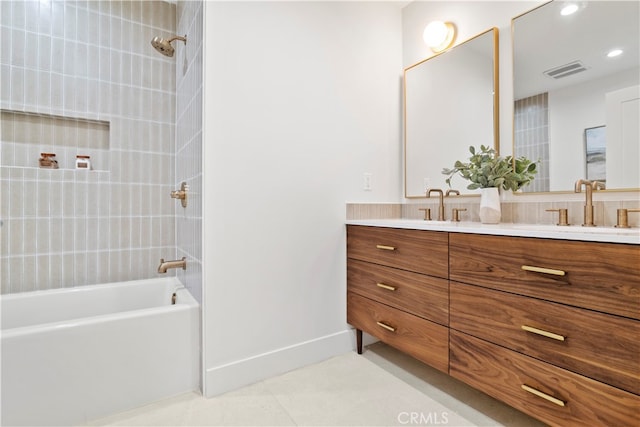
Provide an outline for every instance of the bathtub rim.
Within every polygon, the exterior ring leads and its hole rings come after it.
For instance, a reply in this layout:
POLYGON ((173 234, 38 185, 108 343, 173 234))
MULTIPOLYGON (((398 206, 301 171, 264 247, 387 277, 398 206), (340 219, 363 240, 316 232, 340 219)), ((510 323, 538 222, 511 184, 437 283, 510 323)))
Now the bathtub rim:
POLYGON ((4 294, 0 294, 0 301, 9 301, 15 299, 21 299, 31 297, 36 297, 45 294, 49 295, 51 294, 74 293, 86 292, 106 287, 115 288, 130 286, 150 284, 154 282, 165 282, 175 284, 177 289, 184 286, 175 275, 170 277, 162 277, 143 279, 138 279, 129 281, 109 282, 98 284, 86 285, 48 289, 19 292, 4 294))
POLYGON ((10 340, 17 337, 22 337, 35 334, 51 332, 55 330, 77 328, 118 321, 122 321, 165 314, 172 312, 188 311, 194 309, 194 305, 187 303, 181 303, 179 304, 148 308, 136 310, 114 313, 61 321, 13 328, 0 331, 0 340, 10 340))
POLYGON ((105 286, 113 289, 130 287, 136 285, 141 286, 150 285, 159 280, 164 284, 169 285, 178 296, 176 303, 143 308, 134 310, 119 311, 56 321, 9 328, 5 328, 0 323, 0 339, 10 339, 17 336, 52 331, 56 329, 76 327, 112 321, 119 319, 130 319, 138 317, 155 315, 170 311, 195 309, 201 306, 186 287, 175 277, 136 280, 86 286, 71 288, 63 288, 48 290, 40 290, 7 295, 0 295, 0 302, 5 301, 9 303, 13 300, 27 299, 41 295, 87 292, 98 289, 103 290, 105 286))

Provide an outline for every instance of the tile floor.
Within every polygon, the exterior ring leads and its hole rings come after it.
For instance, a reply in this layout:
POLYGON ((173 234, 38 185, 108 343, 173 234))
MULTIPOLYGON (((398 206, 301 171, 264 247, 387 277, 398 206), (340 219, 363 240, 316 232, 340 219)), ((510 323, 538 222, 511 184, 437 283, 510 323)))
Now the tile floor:
POLYGON ((480 426, 537 427, 544 425, 529 417, 381 343, 376 343, 366 348, 362 356, 352 352, 245 387, 211 399, 203 399, 199 393, 188 393, 140 408, 98 420, 88 425, 95 426, 396 426, 435 425, 459 427, 480 426))

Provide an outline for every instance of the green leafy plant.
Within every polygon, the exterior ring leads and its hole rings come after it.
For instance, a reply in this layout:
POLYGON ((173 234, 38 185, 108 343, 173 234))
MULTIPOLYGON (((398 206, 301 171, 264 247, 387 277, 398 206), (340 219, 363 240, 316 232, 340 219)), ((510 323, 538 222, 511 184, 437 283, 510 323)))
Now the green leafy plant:
POLYGON ((502 157, 497 155, 494 149, 481 144, 479 152, 472 146, 468 147, 471 155, 467 163, 456 161, 452 169, 444 168, 442 173, 449 176, 446 181, 451 188, 451 180, 454 175, 458 174, 471 182, 466 189, 490 188, 495 187, 515 191, 530 183, 537 172, 537 163, 524 157, 520 157, 515 159, 511 156, 502 157))

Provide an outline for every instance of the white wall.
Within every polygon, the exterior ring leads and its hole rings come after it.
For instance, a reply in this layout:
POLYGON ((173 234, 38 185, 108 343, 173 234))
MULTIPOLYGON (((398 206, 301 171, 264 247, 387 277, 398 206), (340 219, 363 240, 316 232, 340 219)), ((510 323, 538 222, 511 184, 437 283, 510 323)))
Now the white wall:
POLYGON ((205 116, 203 154, 204 186, 204 287, 205 395, 210 396, 352 349, 354 338, 346 323, 345 202, 399 201, 401 197, 401 14, 398 2, 205 2, 205 116), (372 173, 372 191, 362 191, 364 172, 372 173))

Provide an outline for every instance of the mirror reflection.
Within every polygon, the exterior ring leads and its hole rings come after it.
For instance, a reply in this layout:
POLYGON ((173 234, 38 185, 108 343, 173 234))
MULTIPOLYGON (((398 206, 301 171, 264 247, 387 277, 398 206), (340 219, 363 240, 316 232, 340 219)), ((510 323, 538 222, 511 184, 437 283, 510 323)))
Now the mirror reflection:
MULTIPOLYGON (((448 188, 441 170, 468 156, 468 147, 484 145, 498 147, 497 108, 498 94, 496 54, 498 41, 498 30, 494 28, 460 44, 441 54, 429 58, 405 69, 404 73, 405 165, 405 198, 425 197, 427 188, 448 188)), ((466 189, 467 184, 460 176, 452 179, 452 187, 464 194, 477 192, 466 189)))
POLYGON ((638 165, 640 157, 640 67, 640 1, 616 1, 576 2, 573 14, 565 9, 571 2, 552 1, 512 20, 514 87, 514 155, 540 160, 538 176, 524 192, 571 191, 576 180, 580 178, 604 180, 608 189, 627 189, 640 187, 640 175, 638 165))

